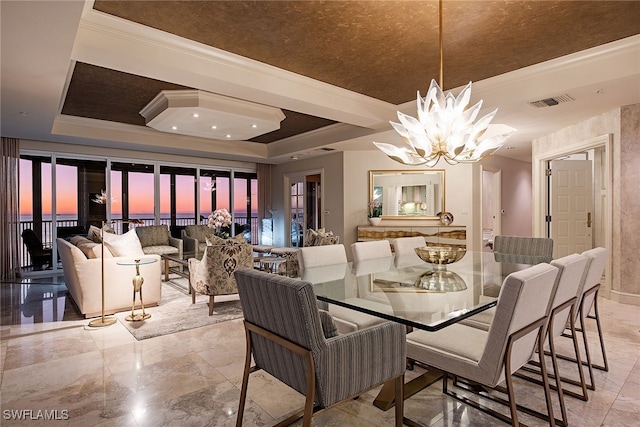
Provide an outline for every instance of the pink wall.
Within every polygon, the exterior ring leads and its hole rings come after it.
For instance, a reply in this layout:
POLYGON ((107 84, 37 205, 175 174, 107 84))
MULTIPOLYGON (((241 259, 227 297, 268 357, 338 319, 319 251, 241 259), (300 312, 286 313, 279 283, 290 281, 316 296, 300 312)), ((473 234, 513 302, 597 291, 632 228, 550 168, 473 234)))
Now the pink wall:
POLYGON ((524 162, 505 158, 498 155, 493 155, 482 161, 482 165, 486 168, 497 169, 501 170, 502 176, 501 184, 502 188, 502 197, 501 202, 504 213, 502 216, 502 235, 532 236, 533 213, 532 196, 532 167, 530 162, 524 162))

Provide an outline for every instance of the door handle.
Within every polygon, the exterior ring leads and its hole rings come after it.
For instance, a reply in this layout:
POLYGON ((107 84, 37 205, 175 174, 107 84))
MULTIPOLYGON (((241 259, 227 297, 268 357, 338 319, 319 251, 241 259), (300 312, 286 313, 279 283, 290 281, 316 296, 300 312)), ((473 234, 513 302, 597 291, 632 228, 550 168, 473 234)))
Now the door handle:
POLYGON ((588 212, 587 215, 587 227, 590 228, 592 227, 592 217, 591 212, 588 212))

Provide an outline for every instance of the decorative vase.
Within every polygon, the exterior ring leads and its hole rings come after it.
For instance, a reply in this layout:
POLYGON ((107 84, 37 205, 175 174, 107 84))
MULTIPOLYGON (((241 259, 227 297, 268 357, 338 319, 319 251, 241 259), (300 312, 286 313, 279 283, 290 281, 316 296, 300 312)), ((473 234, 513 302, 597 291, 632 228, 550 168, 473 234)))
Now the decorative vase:
POLYGON ((368 218, 369 222, 372 226, 376 226, 379 225, 382 219, 381 217, 372 217, 368 218))

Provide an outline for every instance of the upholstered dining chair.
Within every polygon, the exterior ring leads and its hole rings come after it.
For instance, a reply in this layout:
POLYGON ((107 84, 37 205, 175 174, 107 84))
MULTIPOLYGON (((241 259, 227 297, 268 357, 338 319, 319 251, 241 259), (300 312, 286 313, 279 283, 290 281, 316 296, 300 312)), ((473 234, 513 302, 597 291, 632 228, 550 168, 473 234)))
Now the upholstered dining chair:
POLYGON ((376 240, 351 243, 351 249, 354 263, 356 263, 367 260, 372 259, 385 258, 393 256, 390 243, 387 239, 376 240))
MULTIPOLYGON (((587 401, 587 390, 583 371, 581 365, 578 365, 579 382, 563 377, 557 360, 556 347, 557 338, 561 336, 566 326, 570 325, 573 346, 576 357, 580 358, 577 338, 574 327, 569 320, 573 318, 575 312, 578 308, 578 297, 588 265, 588 259, 580 254, 572 254, 552 261, 551 264, 559 269, 556 289, 550 312, 547 337, 553 370, 552 378, 555 378, 555 386, 550 386, 557 391, 561 414, 560 425, 568 425, 566 409, 564 398, 565 394, 587 401), (581 395, 562 388, 562 381, 581 386, 581 395)), ((519 377, 542 385, 542 381, 529 375, 525 375, 523 371, 540 374, 539 369, 534 369, 526 366, 515 374, 519 377)), ((540 367, 544 354, 538 353, 539 360, 531 360, 528 364, 540 367)))
POLYGON ((345 248, 343 244, 335 244, 333 245, 327 245, 303 247, 297 252, 298 256, 298 263, 299 273, 302 275, 305 269, 330 265, 341 264, 347 264, 348 262, 345 248))
MULTIPOLYGON (((591 390, 595 390, 595 383, 593 369, 608 371, 608 365, 600 321, 597 303, 597 297, 600 285, 600 281, 608 260, 609 252, 606 248, 598 247, 586 251, 581 254, 588 259, 588 266, 578 297, 578 308, 573 314, 569 323, 577 324, 580 326, 575 327, 575 331, 581 333, 584 349, 585 359, 581 360, 579 356, 575 357, 563 354, 559 354, 557 357, 583 366, 587 366, 590 382, 585 386, 591 390), (586 332, 586 319, 591 319, 595 321, 599 339, 599 345, 603 362, 601 365, 593 363, 591 351, 588 338, 586 332)), ((562 336, 570 337, 569 333, 562 336)))
POLYGON ((394 239, 391 243, 394 249, 395 255, 395 263, 396 267, 404 267, 414 265, 423 264, 424 262, 418 256, 415 251, 415 248, 423 247, 427 246, 424 237, 417 236, 415 237, 403 237, 394 239))
POLYGON ((517 236, 505 236, 499 235, 494 238, 493 250, 496 261, 501 262, 519 264, 527 264, 531 265, 541 263, 549 263, 553 258, 553 240, 549 238, 523 237, 517 236))
POLYGON ((395 424, 400 427, 403 423, 403 387, 405 367, 405 328, 400 324, 389 322, 345 335, 336 335, 328 314, 318 309, 312 285, 304 281, 249 269, 242 269, 235 273, 244 316, 246 339, 246 357, 236 426, 241 426, 246 399, 250 372, 261 369, 306 396, 304 409, 278 425, 288 425, 303 416, 303 426, 310 426, 313 414, 356 396, 383 383, 393 381, 395 388, 395 424), (256 363, 252 370, 251 364, 252 358, 256 363))
POLYGON ((191 287, 192 303, 195 303, 196 292, 209 296, 209 316, 213 315, 214 300, 215 296, 237 294, 237 287, 234 272, 241 268, 253 268, 253 253, 251 245, 240 236, 232 239, 217 239, 215 244, 206 246, 202 259, 192 258, 188 259, 189 275, 189 282, 191 287))
MULTIPOLYGON (((344 280, 348 269, 348 265, 345 248, 343 244, 303 247, 298 251, 299 259, 299 270, 301 279, 313 283, 325 283, 338 280, 344 280)), ((346 333, 362 329, 385 322, 385 319, 336 305, 330 305, 322 301, 318 301, 318 306, 322 309, 327 310, 333 317, 339 333, 346 333)))
MULTIPOLYGON (((443 389, 444 393, 506 422, 518 425, 518 409, 522 407, 516 404, 511 374, 519 369, 530 360, 536 348, 542 354, 544 350, 544 336, 548 318, 550 302, 555 290, 558 268, 544 263, 511 274, 504 280, 498 299, 494 321, 488 331, 460 324, 454 324, 436 332, 430 332, 419 330, 407 334, 407 357, 443 371, 443 389), (448 379, 450 374, 456 377, 461 377, 489 388, 498 390, 507 394, 511 417, 485 407, 479 403, 449 390, 448 379), (503 380, 506 384, 506 388, 498 386, 503 380)), ((548 421, 553 424, 553 410, 545 363, 541 367, 548 421)))

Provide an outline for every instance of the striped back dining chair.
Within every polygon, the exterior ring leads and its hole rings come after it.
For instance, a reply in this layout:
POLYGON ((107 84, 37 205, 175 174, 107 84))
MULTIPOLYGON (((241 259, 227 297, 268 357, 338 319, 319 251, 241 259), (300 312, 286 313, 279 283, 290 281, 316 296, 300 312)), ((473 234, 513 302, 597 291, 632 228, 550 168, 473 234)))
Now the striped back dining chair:
POLYGON ((311 418, 314 413, 355 397, 370 389, 392 380, 395 391, 395 426, 403 425, 403 387, 406 358, 405 337, 405 327, 399 323, 387 322, 345 335, 337 335, 330 316, 327 312, 318 309, 312 285, 304 281, 244 268, 235 273, 244 316, 244 324, 246 336, 246 356, 237 421, 236 425, 241 427, 250 372, 261 369, 306 396, 304 409, 280 424, 285 426, 303 416, 303 427, 311 426, 311 418), (253 359, 256 366, 250 367, 253 359))
POLYGON ((518 264, 527 264, 532 265, 540 263, 549 263, 553 258, 553 240, 549 238, 526 237, 514 236, 503 236, 499 235, 494 238, 493 250, 495 259, 498 262, 518 264))

